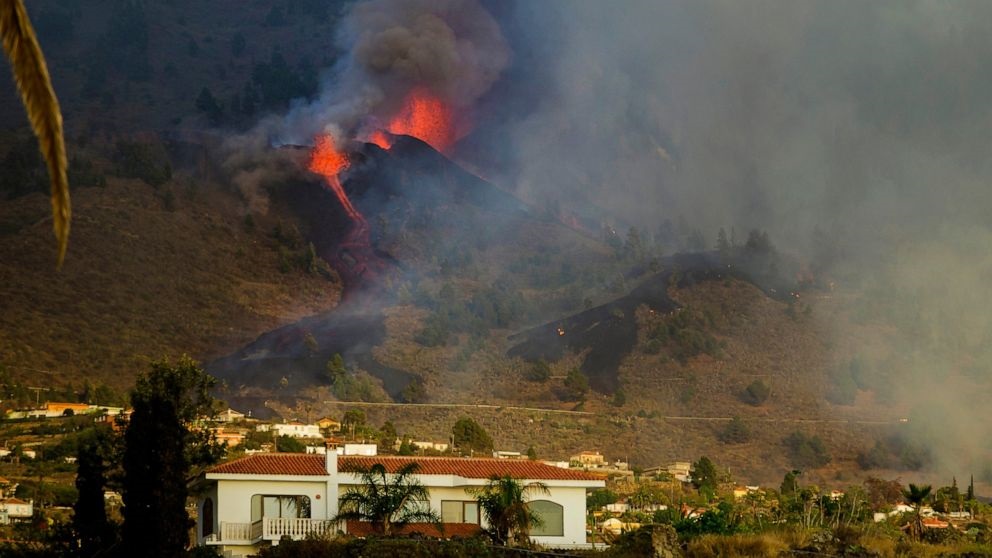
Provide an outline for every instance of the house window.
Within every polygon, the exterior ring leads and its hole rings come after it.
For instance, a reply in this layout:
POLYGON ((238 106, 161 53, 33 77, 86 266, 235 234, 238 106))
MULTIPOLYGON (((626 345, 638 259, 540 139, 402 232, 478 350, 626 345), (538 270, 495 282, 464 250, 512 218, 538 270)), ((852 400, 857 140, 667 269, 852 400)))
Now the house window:
POLYGON ((479 524, 479 509, 477 501, 441 501, 441 518, 443 523, 464 523, 479 524))
POLYGON ((269 495, 261 495, 257 494, 252 496, 251 502, 252 522, 258 521, 263 518, 311 518, 311 504, 309 496, 269 495))
POLYGON ((214 533, 214 517, 213 502, 211 498, 206 498, 203 503, 201 515, 202 519, 202 537, 206 537, 214 533))
POLYGON ((529 535, 536 536, 563 536, 564 526, 563 507, 557 503, 546 500, 536 500, 528 502, 528 507, 535 515, 541 519, 541 525, 532 527, 529 535))

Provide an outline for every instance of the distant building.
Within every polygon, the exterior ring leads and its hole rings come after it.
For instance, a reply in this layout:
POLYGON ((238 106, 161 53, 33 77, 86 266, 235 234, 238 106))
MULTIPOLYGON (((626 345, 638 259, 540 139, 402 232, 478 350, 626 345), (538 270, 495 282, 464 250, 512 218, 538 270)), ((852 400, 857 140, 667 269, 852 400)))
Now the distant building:
POLYGON ((33 514, 33 500, 23 500, 16 498, 5 498, 0 501, 0 524, 8 524, 17 521, 22 521, 30 519, 33 514))
POLYGON ((235 410, 231 408, 229 408, 216 415, 215 420, 218 422, 233 422, 243 420, 246 418, 246 414, 235 410))
POLYGON ((113 415, 120 413, 123 409, 119 407, 114 407, 99 405, 94 405, 83 403, 59 402, 46 402, 42 407, 24 410, 12 410, 7 412, 6 418, 11 419, 38 418, 54 418, 79 414, 92 414, 99 413, 113 415))
POLYGON ((518 451, 508 451, 498 450, 493 452, 493 457, 501 459, 527 459, 527 456, 518 451))
POLYGON ((217 442, 223 444, 228 447, 234 447, 243 443, 247 434, 243 431, 233 430, 224 430, 219 428, 214 430, 214 436, 217 442))
POLYGON ((298 422, 290 422, 292 423, 275 424, 271 425, 271 430, 278 436, 286 436, 298 438, 322 438, 320 428, 315 424, 306 424, 298 422))
POLYGON ((345 456, 377 456, 378 446, 375 444, 359 444, 347 443, 337 448, 337 454, 345 456))
POLYGON ((333 432, 341 431, 341 423, 338 421, 329 417, 323 417, 317 421, 317 425, 320 429, 325 430, 329 430, 333 432))
POLYGON ((583 466, 599 467, 605 465, 606 461, 603 455, 597 451, 583 451, 578 454, 571 456, 569 461, 577 463, 583 466))

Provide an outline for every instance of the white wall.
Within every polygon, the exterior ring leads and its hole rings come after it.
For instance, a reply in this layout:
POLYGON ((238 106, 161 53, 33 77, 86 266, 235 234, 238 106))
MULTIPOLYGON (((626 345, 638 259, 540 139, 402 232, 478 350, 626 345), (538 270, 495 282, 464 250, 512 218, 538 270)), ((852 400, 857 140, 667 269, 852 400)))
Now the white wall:
MULTIPOLYGON (((311 505, 311 518, 316 519, 328 519, 328 501, 326 477, 283 477, 287 480, 243 480, 231 481, 219 480, 214 504, 217 511, 217 529, 221 521, 237 523, 251 523, 251 497, 257 494, 266 495, 309 496, 311 505)), ((332 511, 336 514, 336 504, 332 511)))
MULTIPOLYGON (((551 536, 531 537, 536 543, 548 545, 561 544, 565 545, 586 544, 586 486, 566 486, 570 484, 586 484, 597 487, 605 485, 603 481, 576 482, 572 481, 544 481, 550 491, 547 495, 536 492, 530 495, 530 499, 551 501, 563 506, 564 520, 563 536, 551 536)), ((484 486, 486 481, 482 479, 466 479, 451 475, 416 475, 417 479, 430 490, 430 507, 440 514, 442 500, 470 501, 475 499, 466 489, 484 486)), ((358 483, 356 475, 345 473, 340 476, 341 494, 358 483)), ((526 485, 531 481, 521 481, 526 485)), ((487 526, 483 518, 483 527, 487 526)))

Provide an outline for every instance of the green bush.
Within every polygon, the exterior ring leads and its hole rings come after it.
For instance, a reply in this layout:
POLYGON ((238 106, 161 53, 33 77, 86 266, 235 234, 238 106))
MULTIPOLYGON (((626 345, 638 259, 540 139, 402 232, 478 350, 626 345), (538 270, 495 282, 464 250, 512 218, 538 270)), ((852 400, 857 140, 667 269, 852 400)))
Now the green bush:
POLYGON ((756 380, 746 387, 744 395, 744 400, 751 405, 758 406, 764 403, 770 395, 770 387, 761 380, 756 380))

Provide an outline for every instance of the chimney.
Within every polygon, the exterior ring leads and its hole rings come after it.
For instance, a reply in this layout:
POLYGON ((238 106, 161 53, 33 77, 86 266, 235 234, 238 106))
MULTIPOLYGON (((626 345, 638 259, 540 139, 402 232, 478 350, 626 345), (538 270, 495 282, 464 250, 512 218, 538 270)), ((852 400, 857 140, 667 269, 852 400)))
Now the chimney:
POLYGON ((337 475, 337 453, 336 449, 332 447, 330 443, 325 443, 325 468, 328 475, 335 476, 337 475))

